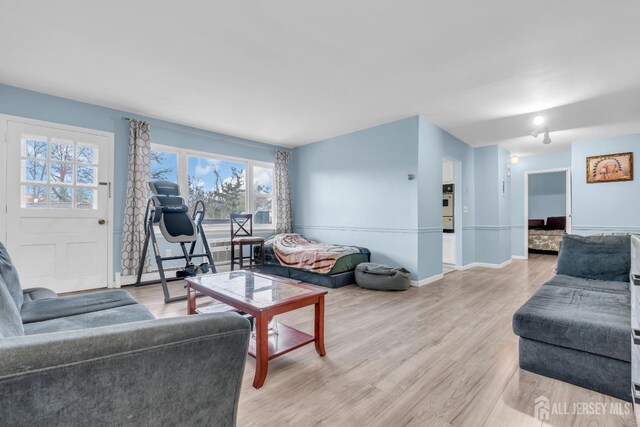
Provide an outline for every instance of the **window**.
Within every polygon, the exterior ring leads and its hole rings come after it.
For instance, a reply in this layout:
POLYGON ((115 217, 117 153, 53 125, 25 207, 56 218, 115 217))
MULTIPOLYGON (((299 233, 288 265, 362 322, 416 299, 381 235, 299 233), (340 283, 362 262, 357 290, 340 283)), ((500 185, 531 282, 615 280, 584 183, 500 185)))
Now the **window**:
POLYGON ((22 208, 65 209, 97 209, 98 147, 80 142, 36 136, 23 136, 21 151, 21 204, 22 208))
POLYGON ((205 218, 208 223, 217 224, 228 224, 230 213, 241 213, 246 211, 247 201, 245 184, 246 178, 246 163, 227 161, 202 157, 188 156, 188 191, 189 205, 193 206, 197 200, 202 200, 207 208, 205 218))
POLYGON ((156 150, 152 149, 151 154, 150 176, 151 180, 162 180, 174 182, 178 182, 178 155, 176 152, 156 150))
POLYGON ((161 179, 179 183, 184 197, 191 208, 198 200, 202 200, 206 207, 204 223, 216 228, 227 228, 229 223, 229 214, 234 213, 254 213, 254 227, 273 228, 274 209, 273 186, 273 165, 241 159, 231 159, 209 154, 178 150, 153 144, 151 154, 151 179, 161 179))
POLYGON ((254 213, 254 224, 273 224, 273 167, 259 166, 253 166, 253 185, 254 213))

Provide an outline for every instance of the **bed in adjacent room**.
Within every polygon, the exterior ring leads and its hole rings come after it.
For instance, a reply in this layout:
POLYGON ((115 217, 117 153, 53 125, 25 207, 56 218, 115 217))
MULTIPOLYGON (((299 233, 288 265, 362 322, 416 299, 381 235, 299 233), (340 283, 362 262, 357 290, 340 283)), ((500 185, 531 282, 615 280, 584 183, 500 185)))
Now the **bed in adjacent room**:
POLYGON ((549 253, 558 253, 560 248, 561 243, 565 233, 566 225, 566 217, 550 217, 546 219, 546 225, 544 220, 535 219, 529 220, 528 241, 528 247, 530 252, 549 253))
POLYGON ((341 287, 355 282, 354 270, 357 265, 361 263, 370 261, 370 251, 363 247, 329 244, 313 241, 299 234, 290 233, 274 235, 265 242, 265 264, 263 271, 267 274, 272 274, 331 288, 341 287))

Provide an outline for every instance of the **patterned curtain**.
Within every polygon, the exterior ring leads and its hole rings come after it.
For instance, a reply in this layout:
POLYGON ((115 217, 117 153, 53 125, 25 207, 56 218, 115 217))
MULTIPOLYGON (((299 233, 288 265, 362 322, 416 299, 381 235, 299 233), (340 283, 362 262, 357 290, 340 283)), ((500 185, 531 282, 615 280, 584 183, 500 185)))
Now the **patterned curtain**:
POLYGON ((130 124, 130 131, 127 191, 123 230, 121 258, 121 276, 136 275, 140 261, 144 263, 144 272, 151 272, 150 260, 148 256, 142 261, 141 256, 145 237, 144 218, 147 200, 149 192, 148 185, 150 178, 150 150, 151 144, 149 123, 131 119, 130 124))
POLYGON ((277 151, 276 154, 274 175, 276 206, 276 211, 275 215, 276 223, 276 233, 291 233, 293 228, 292 208, 289 183, 289 152, 283 151, 277 151))

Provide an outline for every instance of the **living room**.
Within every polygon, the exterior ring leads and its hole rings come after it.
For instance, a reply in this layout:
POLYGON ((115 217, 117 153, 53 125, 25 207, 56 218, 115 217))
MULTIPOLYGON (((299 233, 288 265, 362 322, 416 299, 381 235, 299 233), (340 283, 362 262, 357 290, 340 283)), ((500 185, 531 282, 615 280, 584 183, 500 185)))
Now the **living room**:
POLYGON ((5 54, 0 69, 0 169, 5 171, 0 189, 0 289, 1 425, 161 424, 212 425, 635 425, 637 391, 634 289, 640 228, 640 185, 632 173, 640 142, 639 6, 629 3, 576 2, 525 4, 362 3, 168 4, 154 2, 65 3, 3 1, 0 7, 0 43, 5 54), (235 287, 240 278, 259 292, 239 298, 235 287))

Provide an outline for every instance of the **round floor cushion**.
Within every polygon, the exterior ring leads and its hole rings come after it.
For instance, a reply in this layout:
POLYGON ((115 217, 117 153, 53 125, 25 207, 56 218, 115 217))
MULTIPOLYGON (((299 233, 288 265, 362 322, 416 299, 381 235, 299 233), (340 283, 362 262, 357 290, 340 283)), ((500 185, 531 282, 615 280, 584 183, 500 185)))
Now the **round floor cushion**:
POLYGON ((362 288, 376 290, 398 291, 408 289, 410 285, 410 272, 404 268, 398 267, 389 267, 384 265, 373 263, 362 263, 357 265, 355 272, 356 283, 362 288))

